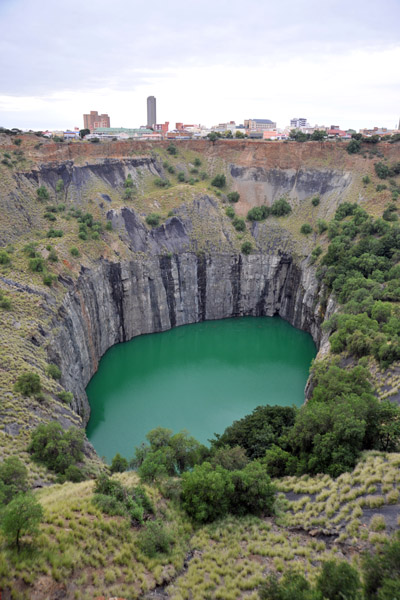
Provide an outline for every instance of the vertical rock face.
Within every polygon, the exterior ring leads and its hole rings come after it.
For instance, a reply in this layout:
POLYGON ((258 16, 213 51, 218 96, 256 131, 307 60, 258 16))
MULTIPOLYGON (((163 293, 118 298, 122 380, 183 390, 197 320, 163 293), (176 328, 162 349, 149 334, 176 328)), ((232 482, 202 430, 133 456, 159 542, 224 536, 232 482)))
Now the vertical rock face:
POLYGON ((52 348, 52 357, 62 368, 64 386, 74 393, 76 410, 86 423, 89 416, 89 408, 84 388, 97 369, 99 360, 106 350, 116 343, 128 340, 138 335, 166 330, 172 327, 201 321, 248 315, 261 316, 279 315, 296 327, 310 332, 319 347, 321 341, 319 301, 319 286, 313 269, 305 261, 297 265, 290 255, 236 254, 199 254, 184 252, 180 254, 155 256, 118 263, 102 260, 92 269, 82 269, 77 283, 65 282, 71 287, 56 318, 52 348))

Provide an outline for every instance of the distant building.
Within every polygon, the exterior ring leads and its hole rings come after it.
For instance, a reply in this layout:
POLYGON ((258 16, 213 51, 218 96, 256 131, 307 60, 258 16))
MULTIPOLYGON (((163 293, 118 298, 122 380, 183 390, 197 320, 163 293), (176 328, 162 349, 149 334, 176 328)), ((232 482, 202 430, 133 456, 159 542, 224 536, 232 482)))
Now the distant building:
POLYGON ((269 130, 276 130, 276 123, 268 119, 249 119, 244 121, 244 126, 248 133, 257 133, 269 130))
POLYGON ((296 129, 298 129, 302 127, 306 127, 307 125, 307 119, 305 118, 292 118, 290 121, 290 127, 296 129))
POLYGON ((150 136, 156 139, 161 139, 161 135, 154 133, 153 130, 146 128, 134 129, 136 128, 108 128, 100 127, 96 128, 91 136, 86 136, 86 139, 89 139, 93 137, 98 137, 102 139, 109 139, 113 138, 124 139, 132 138, 139 139, 146 139, 150 136))
POLYGON ((153 96, 149 96, 147 99, 147 126, 148 128, 152 128, 157 122, 156 115, 156 98, 153 96))
POLYGON ((161 135, 166 136, 167 133, 169 129, 169 122, 165 122, 164 124, 153 124, 153 128, 154 132, 160 133, 161 135))
POLYGON ((95 128, 104 127, 110 128, 110 118, 107 114, 103 114, 99 115, 97 111, 90 111, 90 114, 83 114, 84 125, 84 129, 88 129, 92 132, 95 128))

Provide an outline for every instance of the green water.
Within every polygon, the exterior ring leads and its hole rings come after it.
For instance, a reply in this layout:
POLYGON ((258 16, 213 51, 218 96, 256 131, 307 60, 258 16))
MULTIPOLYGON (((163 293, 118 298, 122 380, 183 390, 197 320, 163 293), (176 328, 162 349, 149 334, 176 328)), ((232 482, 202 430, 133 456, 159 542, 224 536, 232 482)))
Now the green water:
POLYGON ((310 335, 296 329, 280 318, 247 317, 206 322, 179 327, 162 333, 140 336, 128 342, 112 347, 101 360, 99 368, 86 389, 91 407, 91 416, 86 433, 98 453, 109 461, 118 452, 129 458, 133 456, 134 447, 144 441, 146 433, 157 426, 167 427, 176 432, 184 429, 204 444, 216 433, 222 433, 227 426, 262 404, 301 405, 304 400, 304 390, 311 361, 317 351, 310 335))

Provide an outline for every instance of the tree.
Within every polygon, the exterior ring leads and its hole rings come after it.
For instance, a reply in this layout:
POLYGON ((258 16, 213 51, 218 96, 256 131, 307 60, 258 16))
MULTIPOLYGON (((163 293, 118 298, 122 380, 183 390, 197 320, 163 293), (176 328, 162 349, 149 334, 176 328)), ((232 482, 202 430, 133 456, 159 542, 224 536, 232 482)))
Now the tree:
POLYGON ((291 211, 292 210, 290 205, 285 198, 281 198, 277 200, 272 204, 270 211, 273 216, 279 217, 288 215, 291 211))
POLYGON ((230 508, 231 496, 234 491, 234 487, 231 477, 230 472, 219 466, 213 467, 209 462, 205 462, 200 465, 196 465, 193 471, 184 473, 182 477, 182 500, 184 508, 191 518, 200 523, 212 521, 227 514, 230 508))
POLYGON ((227 195, 228 200, 231 202, 238 202, 240 198, 240 194, 236 191, 232 191, 234 192, 229 192, 227 195))
POLYGON ((33 459, 43 463, 50 469, 58 473, 63 474, 70 465, 75 463, 82 459, 82 455, 84 436, 84 431, 72 426, 68 431, 64 431, 58 422, 54 421, 46 424, 42 423, 31 433, 31 441, 28 447, 28 451, 32 454, 33 459))
POLYGON ((174 156, 177 155, 178 151, 176 146, 175 145, 171 143, 167 148, 167 151, 169 154, 174 156))
POLYGON ((366 600, 391 600, 400 597, 400 536, 398 531, 392 539, 385 542, 383 546, 378 546, 375 554, 366 554, 363 558, 362 566, 364 585, 364 593, 366 600))
POLYGON ((246 255, 249 255, 251 252, 253 248, 253 247, 251 243, 252 242, 246 241, 242 244, 241 248, 241 252, 246 255))
POLYGON ((320 591, 324 599, 329 600, 355 600, 359 597, 358 594, 361 585, 358 573, 351 565, 344 561, 339 562, 332 560, 323 563, 322 571, 317 580, 316 588, 320 591))
POLYGON ((40 201, 47 200, 49 199, 49 193, 45 186, 44 187, 43 185, 38 188, 37 189, 37 196, 40 201))
POLYGON ((43 518, 43 509, 41 505, 31 493, 19 493, 7 506, 4 510, 1 517, 1 528, 5 536, 10 544, 15 544, 19 553, 20 550, 20 540, 23 535, 29 534, 33 536, 37 533, 39 524, 43 518))
POLYGON ((212 179, 211 184, 212 185, 216 187, 221 188, 225 187, 226 183, 226 178, 224 174, 218 174, 212 179))
POLYGON ((326 131, 322 130, 315 130, 311 135, 311 140, 316 141, 320 141, 324 140, 327 136, 327 135, 326 131))
POLYGON ((310 224, 306 223, 301 226, 300 231, 302 234, 307 235, 311 233, 312 233, 312 228, 310 224))
POLYGON ((210 141, 214 144, 215 142, 219 137, 215 132, 210 132, 207 136, 210 141))
POLYGON ((27 469, 17 456, 13 456, 4 460, 0 465, 0 480, 3 484, 2 488, 3 494, 3 502, 7 503, 19 492, 25 492, 28 487, 28 478, 27 480, 28 473, 27 469))
POLYGON ((128 460, 120 455, 121 454, 117 453, 116 454, 112 460, 111 464, 110 469, 112 473, 123 472, 128 470, 128 460))
POLYGON ((361 146, 361 141, 355 139, 351 139, 349 143, 348 141, 347 147, 346 149, 349 154, 352 154, 360 152, 361 146))
POLYGON ((90 134, 90 129, 84 128, 86 129, 82 129, 79 131, 79 135, 82 140, 85 136, 90 134))
POLYGON ((25 396, 38 395, 41 391, 41 386, 40 377, 37 373, 27 372, 20 375, 14 385, 14 390, 20 393, 25 396))
POLYGON ((150 213, 146 218, 146 223, 151 226, 153 227, 157 227, 159 224, 161 217, 158 213, 150 213))
POLYGON ((271 515, 273 511, 275 492, 275 488, 272 484, 265 465, 258 461, 252 461, 241 470, 237 470, 232 473, 232 482, 234 486, 234 490, 231 498, 230 511, 239 515, 244 515, 249 513, 259 515, 271 515))

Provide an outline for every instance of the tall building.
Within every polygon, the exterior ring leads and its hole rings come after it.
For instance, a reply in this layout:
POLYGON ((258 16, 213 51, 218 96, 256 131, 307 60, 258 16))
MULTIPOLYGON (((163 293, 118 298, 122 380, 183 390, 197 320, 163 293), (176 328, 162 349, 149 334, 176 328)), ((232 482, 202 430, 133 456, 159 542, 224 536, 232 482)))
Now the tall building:
POLYGON ((305 118, 294 118, 290 120, 290 127, 298 129, 299 128, 308 126, 307 125, 307 119, 305 118))
POLYGON ((88 129, 92 132, 97 127, 105 127, 110 128, 110 118, 107 114, 103 114, 99 115, 97 111, 90 111, 90 114, 83 114, 84 125, 84 129, 88 129))
POLYGON ((153 96, 149 96, 147 99, 147 127, 153 127, 153 125, 157 123, 156 114, 156 98, 153 96))

